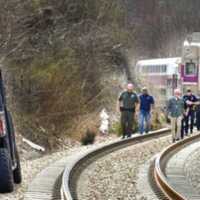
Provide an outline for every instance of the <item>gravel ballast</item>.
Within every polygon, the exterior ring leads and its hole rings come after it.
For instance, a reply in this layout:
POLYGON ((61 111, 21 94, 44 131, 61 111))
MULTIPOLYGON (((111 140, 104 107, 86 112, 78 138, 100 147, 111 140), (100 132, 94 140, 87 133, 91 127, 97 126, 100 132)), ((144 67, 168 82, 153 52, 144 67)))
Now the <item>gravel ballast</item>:
MULTIPOLYGON (((84 200, 111 200, 115 200, 122 199, 120 200, 133 199, 143 199, 138 193, 135 186, 137 177, 138 169, 141 165, 155 154, 170 144, 171 140, 170 136, 159 139, 155 139, 149 142, 146 142, 115 152, 104 157, 89 166, 81 175, 80 180, 78 183, 79 195, 79 199, 84 200)), ((65 156, 75 154, 80 151, 84 149, 91 148, 93 146, 77 147, 77 146, 63 151, 47 155, 40 158, 26 160, 23 156, 21 162, 23 174, 23 183, 15 188, 14 192, 10 194, 0 194, 0 200, 23 200, 25 193, 29 185, 38 173, 51 164, 65 156)), ((112 138, 105 138, 99 141, 94 145, 99 145, 99 142, 104 142, 108 143, 114 139, 112 138)))
POLYGON ((17 146, 22 147, 18 150, 20 150, 21 164, 22 169, 23 181, 21 185, 15 185, 15 190, 13 193, 7 194, 0 194, 0 200, 23 200, 24 198, 24 193, 26 192, 29 185, 33 180, 39 172, 40 172, 48 166, 63 158, 63 157, 78 153, 82 150, 98 145, 101 143, 108 143, 114 139, 116 139, 116 138, 115 134, 114 136, 100 136, 96 138, 96 141, 94 145, 85 146, 81 146, 77 143, 72 145, 70 144, 64 146, 59 152, 53 153, 46 155, 42 155, 38 152, 32 151, 33 150, 27 147, 25 148, 23 144, 21 143, 17 146))
POLYGON ((200 158, 199 160, 200 154, 200 142, 198 142, 199 146, 195 151, 191 152, 191 153, 185 161, 184 171, 186 176, 186 178, 188 182, 194 189, 196 193, 200 194, 200 158))
POLYGON ((22 200, 24 196, 24 194, 28 186, 33 179, 36 175, 39 172, 44 168, 58 159, 62 157, 67 153, 64 152, 59 152, 61 153, 57 153, 50 155, 46 156, 33 160, 22 161, 21 164, 22 165, 23 181, 21 185, 16 186, 15 190, 13 193, 7 194, 0 194, 0 200, 22 200))
POLYGON ((163 150, 167 146, 171 143, 171 137, 167 135, 167 137, 156 139, 132 146, 120 150, 107 155, 102 158, 98 159, 95 163, 90 164, 81 174, 77 184, 78 199, 91 200, 139 200, 146 199, 139 192, 136 188, 137 175, 141 166, 154 155, 163 150))

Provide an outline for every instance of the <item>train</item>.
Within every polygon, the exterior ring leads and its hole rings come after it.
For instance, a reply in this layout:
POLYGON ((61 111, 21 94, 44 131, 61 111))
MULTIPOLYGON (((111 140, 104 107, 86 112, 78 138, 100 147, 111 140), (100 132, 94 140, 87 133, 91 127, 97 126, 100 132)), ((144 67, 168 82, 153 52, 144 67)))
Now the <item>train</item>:
POLYGON ((200 35, 199 31, 188 36, 186 40, 184 41, 183 46, 182 57, 180 65, 181 83, 181 87, 183 90, 184 93, 185 91, 188 87, 192 89, 192 91, 198 94, 200 91, 200 69, 199 71, 200 63, 200 35))
POLYGON ((184 94, 187 89, 191 89, 194 93, 199 95, 200 91, 200 32, 195 32, 188 36, 183 43, 182 48, 182 54, 180 57, 166 58, 149 59, 145 60, 139 60, 136 65, 135 70, 135 74, 137 74, 136 81, 142 85, 147 86, 152 92, 156 91, 154 95, 156 95, 160 98, 161 102, 165 101, 168 98, 173 95, 174 88, 180 88, 184 94))

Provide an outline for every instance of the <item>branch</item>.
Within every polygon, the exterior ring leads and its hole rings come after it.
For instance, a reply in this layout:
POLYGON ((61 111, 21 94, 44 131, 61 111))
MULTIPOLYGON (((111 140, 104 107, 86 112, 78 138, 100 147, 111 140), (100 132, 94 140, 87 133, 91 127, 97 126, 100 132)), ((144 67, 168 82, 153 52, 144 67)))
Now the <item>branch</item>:
POLYGON ((19 42, 17 46, 12 49, 5 55, 1 57, 0 62, 1 63, 3 63, 7 57, 8 57, 19 49, 24 43, 27 39, 27 37, 24 38, 19 42))

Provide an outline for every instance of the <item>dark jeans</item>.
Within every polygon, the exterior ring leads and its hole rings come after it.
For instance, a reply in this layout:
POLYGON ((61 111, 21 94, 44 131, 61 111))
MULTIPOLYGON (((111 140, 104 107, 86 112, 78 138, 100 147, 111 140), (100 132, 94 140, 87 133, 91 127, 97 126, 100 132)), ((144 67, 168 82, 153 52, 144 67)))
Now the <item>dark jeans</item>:
POLYGON ((191 112, 190 110, 187 116, 186 115, 184 119, 185 125, 185 134, 188 135, 188 130, 190 129, 191 134, 193 131, 194 123, 195 113, 192 109, 191 112), (190 126, 189 124, 190 122, 190 126))
POLYGON ((132 128, 133 128, 134 112, 130 111, 122 111, 121 114, 121 124, 123 135, 123 137, 127 136, 130 137, 133 131, 132 128))
POLYGON ((196 115, 196 125, 198 130, 200 130, 200 110, 197 110, 196 115))
POLYGON ((181 122, 181 139, 183 139, 185 135, 184 132, 185 134, 185 117, 184 117, 181 122))

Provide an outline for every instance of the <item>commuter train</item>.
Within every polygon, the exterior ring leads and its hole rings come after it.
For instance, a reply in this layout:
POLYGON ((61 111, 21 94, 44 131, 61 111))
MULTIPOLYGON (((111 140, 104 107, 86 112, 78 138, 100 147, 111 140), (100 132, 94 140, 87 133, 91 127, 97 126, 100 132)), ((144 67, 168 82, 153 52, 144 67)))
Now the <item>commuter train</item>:
POLYGON ((180 67, 181 81, 181 85, 183 89, 184 93, 189 86, 195 93, 199 94, 200 88, 200 72, 199 68, 200 64, 200 33, 198 32, 196 32, 189 36, 188 37, 183 44, 182 58, 181 60, 180 67))
POLYGON ((158 94, 162 96, 162 99, 166 97, 166 96, 170 96, 173 92, 173 88, 179 87, 180 83, 180 76, 178 72, 179 68, 179 64, 182 58, 178 57, 176 58, 164 58, 160 59, 142 60, 137 62, 136 68, 139 79, 141 79, 137 81, 140 81, 150 89, 156 89, 158 94))
POLYGON ((137 62, 135 70, 135 74, 137 74, 137 81, 143 85, 147 86, 151 90, 156 89, 158 95, 161 99, 161 101, 173 95, 173 90, 178 87, 185 93, 188 88, 192 89, 193 93, 199 94, 200 90, 200 69, 199 71, 200 65, 200 33, 193 33, 187 38, 183 44, 181 57, 169 58, 164 58, 145 60, 141 60, 137 62))

